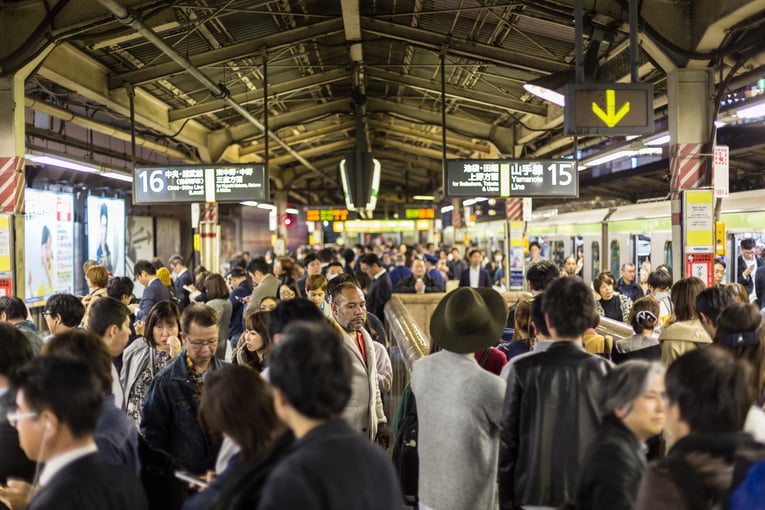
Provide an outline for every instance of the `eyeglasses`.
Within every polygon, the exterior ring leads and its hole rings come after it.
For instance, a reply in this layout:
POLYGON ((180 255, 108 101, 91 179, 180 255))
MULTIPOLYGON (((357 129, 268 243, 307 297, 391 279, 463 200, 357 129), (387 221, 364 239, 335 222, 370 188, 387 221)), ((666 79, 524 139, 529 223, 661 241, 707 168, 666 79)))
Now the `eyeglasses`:
POLYGON ((189 340, 188 343, 191 346, 196 347, 194 348, 209 347, 216 346, 218 343, 218 339, 208 339, 210 340, 202 341, 193 341, 189 340))
POLYGON ((38 413, 32 412, 27 412, 9 411, 6 416, 9 423, 12 427, 17 428, 19 421, 23 419, 34 418, 38 417, 38 413))

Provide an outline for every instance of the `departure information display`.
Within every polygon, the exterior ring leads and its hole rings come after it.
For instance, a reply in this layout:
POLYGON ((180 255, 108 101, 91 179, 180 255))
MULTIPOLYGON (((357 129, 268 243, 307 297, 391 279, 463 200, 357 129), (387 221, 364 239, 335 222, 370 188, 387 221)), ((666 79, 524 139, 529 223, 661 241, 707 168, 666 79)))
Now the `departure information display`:
POLYGON ((244 165, 149 167, 139 167, 134 170, 133 191, 133 204, 155 204, 211 202, 222 203, 248 201, 268 200, 268 178, 263 164, 244 165))
POLYGON ((447 179, 446 194, 450 197, 495 197, 499 198, 516 197, 578 197, 578 177, 575 161, 553 160, 447 160, 447 179))

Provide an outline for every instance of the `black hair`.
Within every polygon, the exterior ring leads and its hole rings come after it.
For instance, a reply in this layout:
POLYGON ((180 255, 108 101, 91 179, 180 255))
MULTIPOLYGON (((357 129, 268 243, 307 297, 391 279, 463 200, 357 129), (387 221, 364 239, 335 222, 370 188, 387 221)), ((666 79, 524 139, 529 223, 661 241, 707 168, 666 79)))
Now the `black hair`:
POLYGON ((43 226, 41 236, 41 245, 44 245, 48 240, 51 236, 50 230, 47 226, 43 226))
POLYGON ((260 257, 252 259, 247 265, 246 269, 248 272, 253 274, 258 271, 265 275, 270 274, 272 270, 270 265, 266 262, 264 258, 260 257))
POLYGON ((19 298, 15 296, 0 296, 0 313, 4 312, 9 320, 19 319, 23 320, 27 318, 28 315, 28 311, 23 301, 19 298))
POLYGON ((104 397, 112 393, 112 357, 104 340, 91 332, 81 329, 73 329, 63 333, 57 334, 44 345, 42 354, 46 356, 52 356, 64 358, 88 364, 99 382, 100 394, 104 397))
POLYGON ((536 247, 540 249, 541 251, 541 246, 539 242, 535 241, 531 241, 529 244, 529 249, 533 247, 536 247))
POLYGON ((130 312, 126 305, 120 301, 110 297, 102 297, 91 303, 88 316, 88 322, 86 326, 88 330, 102 337, 106 335, 107 330, 115 324, 120 330, 129 316, 130 312))
POLYGON ((219 317, 217 312, 212 308, 203 304, 192 304, 184 309, 180 319, 182 332, 189 335, 191 324, 193 323, 200 327, 205 328, 215 326, 219 326, 219 317))
POLYGON ((73 295, 69 294, 53 294, 47 301, 45 307, 45 311, 52 316, 60 316, 62 323, 66 326, 71 328, 80 325, 85 312, 85 308, 80 299, 73 295))
POLYGON ((317 254, 312 252, 305 255, 305 256, 302 260, 302 264, 305 268, 306 267, 312 262, 316 260, 320 260, 317 254))
POLYGON ((669 289, 672 287, 673 281, 671 274, 666 272, 667 271, 657 269, 650 273, 647 280, 647 284, 654 289, 669 289))
POLYGON ((8 378, 12 378, 17 370, 34 357, 34 352, 31 344, 24 334, 17 328, 7 323, 0 323, 0 350, 0 375, 8 378))
POLYGON ((161 269, 162 268, 166 266, 160 257, 154 257, 151 262, 152 266, 157 270, 161 269))
POLYGON ((738 432, 742 430, 748 412, 753 400, 750 387, 751 367, 743 360, 736 360, 730 352, 717 346, 710 346, 699 349, 691 350, 673 362, 668 369, 666 376, 666 390, 670 403, 678 405, 682 420, 688 424, 692 434, 716 434, 738 432))
POLYGON ((351 366, 350 359, 338 331, 327 323, 320 324, 308 323, 300 321, 290 325, 284 332, 282 340, 271 353, 270 380, 273 386, 283 394, 291 406, 301 415, 315 419, 331 419, 341 414, 351 396, 351 366))
POLYGON ((543 260, 531 265, 528 270, 526 276, 530 289, 539 292, 543 292, 552 281, 559 277, 560 273, 559 269, 551 261, 543 260))
POLYGON ((341 263, 337 261, 333 261, 328 264, 327 268, 332 267, 340 267, 342 270, 343 266, 342 263, 341 263))
POLYGON ((144 340, 150 348, 155 348, 157 339, 153 338, 153 327, 167 323, 175 324, 180 332, 181 328, 180 322, 181 312, 180 308, 174 301, 160 301, 153 306, 147 315, 144 330, 144 340))
POLYGON ((541 297, 538 297, 531 302, 531 321, 538 333, 547 338, 551 336, 546 322, 541 297))
POLYGON ((313 302, 300 297, 286 301, 281 301, 270 313, 268 319, 268 334, 272 341, 276 334, 283 333, 288 325, 296 321, 321 322, 327 322, 326 318, 323 313, 313 302))
POLYGON ((328 296, 332 297, 336 288, 340 286, 345 283, 351 283, 357 287, 361 288, 358 278, 356 276, 345 273, 341 273, 336 276, 331 280, 328 281, 327 286, 326 292, 328 296))
POLYGON ((716 257, 714 261, 714 264, 718 264, 722 265, 724 269, 727 268, 727 265, 725 260, 721 257, 716 257))
POLYGON ((472 248, 474 249, 470 249, 468 253, 468 258, 472 258, 473 254, 478 253, 480 254, 480 250, 476 248, 472 248))
POLYGON ((154 265, 150 261, 146 260, 138 260, 134 265, 133 273, 136 277, 145 271, 149 275, 156 275, 156 269, 154 265))
POLYGON ((545 315, 549 321, 551 328, 555 329, 558 338, 578 338, 589 328, 593 317, 596 313, 592 291, 580 279, 568 278, 558 278, 551 283, 544 292, 542 300, 542 307, 545 315))
POLYGON ((238 266, 233 266, 230 270, 227 275, 228 277, 233 278, 237 278, 246 277, 247 275, 245 271, 245 270, 238 266))
POLYGON ((379 258, 376 254, 372 253, 368 253, 360 258, 360 262, 369 266, 377 265, 380 266, 382 265, 379 258))
POLYGON ((331 262, 334 258, 334 252, 335 251, 330 248, 324 248, 317 253, 318 257, 321 261, 323 263, 327 263, 331 262))
POLYGON ((355 259, 355 254, 353 250, 349 248, 347 248, 342 251, 342 256, 343 258, 346 262, 348 264, 352 263, 355 259))
POLYGON ((723 308, 736 302, 735 297, 732 292, 720 287, 712 287, 702 291, 696 296, 695 303, 696 311, 699 317, 703 313, 705 317, 709 320, 714 327, 717 327, 720 314, 723 308))
POLYGON ((740 241, 740 248, 748 250, 753 249, 755 248, 756 244, 755 240, 752 238, 745 238, 740 241))
POLYGON ((13 382, 14 389, 22 392, 25 402, 32 411, 38 413, 48 410, 66 425, 74 438, 80 438, 94 432, 101 411, 102 401, 96 376, 88 364, 54 356, 41 356, 32 360, 19 370, 14 377, 13 382))
POLYGON ((100 207, 100 210, 99 219, 102 217, 106 217, 108 222, 108 207, 106 203, 102 203, 100 207))
POLYGON ((134 282, 128 277, 122 276, 118 276, 112 278, 107 287, 107 295, 120 301, 123 296, 132 296, 134 288, 134 282))

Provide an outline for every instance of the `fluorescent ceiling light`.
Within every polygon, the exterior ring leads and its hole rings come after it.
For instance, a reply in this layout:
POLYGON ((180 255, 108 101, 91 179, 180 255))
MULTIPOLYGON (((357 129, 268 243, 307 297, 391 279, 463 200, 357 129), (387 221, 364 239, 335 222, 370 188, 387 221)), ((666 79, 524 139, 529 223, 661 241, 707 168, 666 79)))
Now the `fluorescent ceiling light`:
POLYGON ((453 211, 454 208, 453 205, 446 205, 448 206, 443 206, 441 209, 441 213, 444 213, 453 211))
POLYGON ((586 161, 586 165, 589 167, 596 166, 617 160, 634 156, 658 155, 662 155, 662 149, 658 147, 647 147, 637 150, 622 150, 607 154, 598 158, 586 161))
POLYGON ((430 195, 415 195, 411 198, 414 200, 421 200, 425 201, 434 200, 436 196, 430 195))
POLYGON ((565 96, 562 94, 551 89, 544 88, 540 86, 529 83, 525 83, 523 87, 528 92, 561 107, 565 107, 565 96))
POLYGON ((124 173, 111 171, 107 171, 100 174, 106 177, 125 182, 133 182, 133 177, 130 175, 124 173))
POLYGON ((293 208, 286 208, 285 211, 286 213, 291 214, 298 214, 299 212, 297 209, 293 208))
POLYGON ((39 155, 27 154, 24 158, 36 163, 48 165, 85 173, 97 173, 100 171, 96 167, 79 163, 69 160, 59 158, 45 155, 39 155))
POLYGON ((737 109, 736 114, 740 119, 756 118, 765 116, 765 100, 756 104, 737 109))
POLYGON ((274 211, 276 210, 276 206, 272 204, 264 203, 257 203, 257 207, 262 209, 274 211))
POLYGON ((645 141, 645 145, 667 145, 670 141, 670 135, 667 133, 666 133, 656 136, 645 141))
MULTIPOLYGON (((353 201, 353 198, 350 190, 347 173, 346 159, 342 159, 339 164, 340 168, 341 182, 343 192, 346 204, 346 208, 350 211, 358 210, 362 217, 366 216, 365 212, 371 213, 376 207, 380 187, 381 173, 381 163, 377 158, 372 159, 373 164, 372 175, 370 181, 370 191, 368 201, 364 208, 357 208, 353 201)), ((370 213, 368 217, 373 217, 370 213)))
POLYGON ((256 201, 243 201, 239 203, 241 204, 241 205, 253 207, 258 205, 258 202, 256 201))
POLYGON ((720 120, 716 120, 715 119, 714 124, 717 128, 720 128, 728 124, 724 121, 720 120))

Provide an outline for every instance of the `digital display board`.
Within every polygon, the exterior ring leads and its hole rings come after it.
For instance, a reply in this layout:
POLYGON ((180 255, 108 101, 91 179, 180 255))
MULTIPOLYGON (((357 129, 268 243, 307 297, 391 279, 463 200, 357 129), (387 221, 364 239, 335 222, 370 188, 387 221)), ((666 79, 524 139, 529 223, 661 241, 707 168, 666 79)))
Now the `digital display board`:
POLYGON ((312 222, 321 221, 346 221, 348 218, 348 209, 336 209, 306 209, 306 221, 312 222))
POLYGON ((571 85, 567 87, 564 120, 564 134, 570 135, 583 134, 595 134, 611 136, 650 134, 654 132, 653 86, 649 83, 615 83, 611 84, 591 84, 571 85))
POLYGON ((213 202, 223 203, 232 202, 268 200, 268 181, 263 163, 249 165, 184 166, 170 167, 139 167, 134 170, 133 191, 133 204, 155 204, 213 202))
POLYGON ((431 207, 432 208, 412 208, 406 207, 404 215, 405 219, 435 219, 435 209, 431 207))
POLYGON ((519 197, 578 197, 578 177, 575 161, 553 160, 447 160, 447 179, 446 194, 450 197, 494 197, 498 198, 519 197))
POLYGON ((125 233, 126 229, 125 202, 121 199, 88 196, 87 200, 88 236, 88 258, 104 266, 112 276, 125 276, 125 233))
POLYGON ((25 300, 27 305, 31 307, 44 305, 48 298, 55 293, 72 293, 74 289, 74 268, 73 199, 72 195, 32 189, 25 189, 25 285, 26 289, 25 300))

